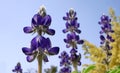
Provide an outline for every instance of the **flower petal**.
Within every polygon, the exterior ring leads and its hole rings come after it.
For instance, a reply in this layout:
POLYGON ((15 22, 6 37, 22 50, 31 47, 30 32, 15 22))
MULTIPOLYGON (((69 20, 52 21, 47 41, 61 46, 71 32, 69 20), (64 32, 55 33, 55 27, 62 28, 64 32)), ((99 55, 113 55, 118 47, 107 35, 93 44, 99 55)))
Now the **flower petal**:
POLYGON ((63 33, 65 33, 69 31, 67 29, 63 29, 63 33))
POLYGON ((46 15, 45 18, 44 16, 41 22, 41 24, 45 25, 46 26, 50 26, 52 20, 50 15, 46 15))
POLYGON ((31 49, 26 47, 23 47, 22 50, 25 55, 31 55, 32 53, 31 49))
POLYGON ((84 40, 80 40, 76 42, 79 44, 83 44, 84 42, 84 40))
POLYGON ((35 14, 32 19, 32 22, 31 23, 35 26, 42 24, 41 23, 42 16, 38 15, 40 14, 35 14))
POLYGON ((81 30, 77 29, 74 30, 79 34, 81 33, 81 30))
POLYGON ((51 47, 51 42, 49 38, 47 38, 46 41, 46 49, 52 48, 51 47))
POLYGON ((68 39, 64 39, 65 44, 66 43, 69 43, 69 40, 68 39))
POLYGON ((76 41, 80 40, 79 39, 79 35, 76 35, 75 38, 76 41))
POLYGON ((69 18, 64 16, 63 19, 64 20, 68 20, 69 18))
POLYGON ((105 37, 102 35, 100 35, 100 39, 103 41, 105 41, 105 37))
POLYGON ((43 57, 44 62, 48 62, 49 61, 47 56, 45 54, 43 57))
POLYGON ((50 35, 54 35, 55 34, 55 30, 53 29, 48 29, 46 33, 50 35))
POLYGON ((47 44, 46 42, 47 42, 46 38, 42 36, 39 38, 39 41, 38 46, 43 49, 46 48, 47 44))
POLYGON ((28 55, 26 58, 28 62, 31 62, 36 58, 36 54, 32 55, 28 55))
POLYGON ((74 38, 70 35, 72 34, 67 34, 67 38, 68 40, 72 40, 74 38))
POLYGON ((38 47, 39 40, 38 42, 39 38, 37 35, 36 37, 34 37, 31 41, 31 50, 36 50, 38 47))
POLYGON ((57 55, 59 52, 59 47, 54 47, 50 49, 49 48, 48 53, 50 55, 57 55))
POLYGON ((33 32, 33 28, 28 26, 23 28, 24 33, 32 33, 33 32))

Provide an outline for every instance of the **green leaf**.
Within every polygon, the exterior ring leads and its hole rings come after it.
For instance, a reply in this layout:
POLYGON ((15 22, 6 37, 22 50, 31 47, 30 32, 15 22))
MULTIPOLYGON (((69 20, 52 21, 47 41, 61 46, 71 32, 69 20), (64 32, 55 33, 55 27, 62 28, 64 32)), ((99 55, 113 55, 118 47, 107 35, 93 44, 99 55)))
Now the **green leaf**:
POLYGON ((116 73, 120 73, 120 69, 117 69, 116 73))
POLYGON ((112 70, 108 73, 116 73, 117 70, 115 68, 114 70, 112 70))
POLYGON ((95 68, 95 65, 91 65, 89 66, 85 69, 83 73, 89 73, 89 71, 95 68))
POLYGON ((71 73, 78 73, 80 72, 74 71, 71 73))

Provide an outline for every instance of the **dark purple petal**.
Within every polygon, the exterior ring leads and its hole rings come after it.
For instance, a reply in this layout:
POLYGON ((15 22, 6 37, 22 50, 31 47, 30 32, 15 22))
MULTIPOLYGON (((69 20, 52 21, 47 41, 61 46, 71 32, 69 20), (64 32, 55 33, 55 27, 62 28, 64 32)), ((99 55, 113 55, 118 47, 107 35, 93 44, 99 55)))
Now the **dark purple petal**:
POLYGON ((46 41, 46 49, 52 48, 51 47, 51 42, 49 38, 47 38, 46 41))
POLYGON ((65 43, 69 43, 69 40, 65 39, 64 40, 65 43))
POLYGON ((46 33, 50 35, 54 35, 55 34, 55 30, 53 29, 48 29, 46 33))
POLYGON ((74 49, 71 49, 70 53, 73 54, 77 53, 77 50, 73 48, 74 49))
POLYGON ((80 40, 76 42, 79 44, 83 44, 84 42, 84 40, 80 40))
POLYGON ((32 19, 32 22, 31 22, 34 26, 41 25, 41 22, 42 16, 38 15, 40 14, 35 14, 32 19))
POLYGON ((32 33, 33 32, 33 28, 28 26, 23 28, 24 33, 32 33))
POLYGON ((76 35, 75 38, 76 41, 80 40, 79 39, 79 35, 76 35))
POLYGON ((107 39, 109 39, 109 40, 113 38, 109 35, 107 35, 107 39))
POLYGON ((44 62, 48 62, 49 61, 47 56, 45 54, 43 57, 44 62))
POLYGON ((100 43, 100 44, 104 44, 104 41, 103 41, 101 42, 100 43))
POLYGON ((63 20, 68 20, 70 18, 66 17, 63 17, 63 20))
POLYGON ((28 55, 26 58, 28 62, 30 62, 34 61, 35 57, 36 59, 36 54, 32 55, 28 55))
POLYGON ((103 41, 105 41, 105 37, 102 35, 100 35, 100 39, 103 41))
POLYGON ((65 33, 69 31, 67 29, 63 29, 63 33, 65 33))
POLYGON ((114 39, 110 39, 111 43, 112 42, 116 41, 114 39))
POLYGON ((41 24, 45 25, 46 26, 50 26, 52 20, 50 15, 46 15, 45 18, 44 16, 41 22, 41 24))
POLYGON ((39 40, 37 39, 41 38, 37 36, 35 37, 31 40, 31 50, 36 50, 38 47, 39 40))
POLYGON ((69 13, 67 11, 66 15, 69 19, 69 13))
POLYGON ((67 30, 70 26, 70 25, 67 21, 66 24, 65 23, 67 30))
POLYGON ((71 25, 75 27, 76 23, 76 21, 74 19, 72 22, 71 20, 71 25))
POLYGON ((45 49, 47 45, 48 40, 45 39, 47 38, 44 38, 43 36, 39 38, 39 44, 38 44, 40 48, 45 49))
POLYGON ((30 48, 24 47, 23 46, 22 50, 25 55, 32 55, 32 52, 30 48))
POLYGON ((68 40, 72 40, 74 38, 70 35, 72 34, 67 34, 67 38, 68 40))
POLYGON ((59 47, 52 47, 54 48, 50 48, 48 51, 49 55, 57 55, 59 52, 59 47))
POLYGON ((75 30, 79 35, 81 32, 81 30, 77 29, 75 30))

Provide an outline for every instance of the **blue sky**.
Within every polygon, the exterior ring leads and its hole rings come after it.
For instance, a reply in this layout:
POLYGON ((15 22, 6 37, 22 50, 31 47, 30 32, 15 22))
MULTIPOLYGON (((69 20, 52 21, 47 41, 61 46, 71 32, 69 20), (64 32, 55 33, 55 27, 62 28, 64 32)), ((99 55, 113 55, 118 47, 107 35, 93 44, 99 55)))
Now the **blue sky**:
MULTIPOLYGON (((78 21, 80 24, 80 28, 82 31, 81 35, 79 36, 83 39, 85 39, 93 43, 98 46, 99 44, 99 35, 100 27, 98 23, 99 19, 100 21, 100 16, 104 13, 108 15, 108 11, 111 6, 115 11, 117 15, 120 15, 120 1, 118 0, 70 0, 72 1, 68 0, 1 0, 0 3, 0 46, 0 73, 12 73, 11 69, 12 70, 13 69, 17 62, 21 62, 24 71, 28 71, 26 70, 32 68, 36 69, 37 67, 37 61, 35 60, 34 62, 30 63, 29 64, 26 60, 26 56, 22 53, 21 48, 25 46, 28 46, 29 48, 30 44, 31 39, 36 35, 28 34, 24 34, 23 29, 23 27, 28 26, 30 25, 32 16, 36 13, 41 5, 45 5, 47 10, 47 13, 51 15, 52 19, 52 23, 50 27, 55 29, 56 31, 56 32, 55 36, 47 36, 45 37, 50 37, 52 41, 52 45, 55 46, 59 46, 60 48, 60 52, 64 50, 68 51, 71 49, 67 49, 63 40, 66 36, 66 34, 63 34, 61 30, 65 28, 65 22, 62 18, 69 9, 72 8, 77 12, 78 21)), ((52 65, 59 66, 59 61, 58 56, 53 56, 55 57, 49 57, 50 62, 49 63, 45 63, 43 64, 43 68, 51 67, 49 66, 52 65)), ((81 62, 82 61, 83 64, 87 63, 91 63, 90 60, 86 59, 85 60, 83 55, 81 62)), ((79 46, 79 50, 82 55, 83 53, 81 46, 79 46)))

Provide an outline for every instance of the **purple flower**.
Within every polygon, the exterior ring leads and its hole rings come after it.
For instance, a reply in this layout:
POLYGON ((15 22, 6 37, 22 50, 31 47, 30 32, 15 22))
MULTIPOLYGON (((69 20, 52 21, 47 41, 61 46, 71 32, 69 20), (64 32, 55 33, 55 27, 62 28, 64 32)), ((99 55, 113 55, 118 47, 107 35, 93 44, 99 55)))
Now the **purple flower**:
MULTIPOLYGON (((111 33, 114 33, 114 30, 112 29, 112 25, 110 23, 111 22, 111 19, 107 16, 106 15, 103 15, 101 16, 101 21, 98 22, 101 25, 101 31, 100 31, 100 40, 102 41, 100 43, 102 48, 103 48, 104 51, 106 52, 107 56, 111 56, 112 54, 110 52, 111 49, 112 49, 112 46, 110 46, 110 43, 116 41, 110 36, 111 33)), ((108 62, 108 61, 105 61, 108 62)), ((107 60, 107 59, 106 59, 107 60)))
POLYGON ((74 32, 81 33, 81 30, 78 29, 80 25, 81 24, 77 23, 77 20, 76 13, 73 9, 69 9, 71 10, 65 14, 68 16, 65 17, 64 15, 63 20, 67 21, 65 25, 66 25, 66 29, 63 29, 63 33, 69 32, 67 31, 74 32))
POLYGON ((26 58, 28 62, 32 62, 37 56, 42 54, 43 56, 43 60, 46 62, 48 62, 48 59, 46 55, 48 54, 49 55, 57 55, 59 52, 59 47, 53 47, 51 46, 51 42, 49 38, 46 38, 42 36, 38 36, 34 37, 31 41, 31 47, 30 48, 24 47, 22 49, 23 53, 28 56, 26 57, 28 58, 26 58))
POLYGON ((107 44, 106 44, 109 50, 110 48, 109 49, 110 45, 109 47, 108 42, 114 42, 114 40, 109 34, 114 32, 114 30, 112 30, 112 25, 110 24, 111 20, 108 16, 104 15, 101 16, 101 21, 98 23, 101 25, 101 29, 102 29, 100 32, 101 35, 100 36, 101 42, 99 43, 103 44, 107 42, 107 44))
POLYGON ((77 50, 77 44, 83 44, 84 41, 82 40, 80 40, 79 35, 76 35, 74 31, 73 33, 69 34, 67 34, 67 39, 64 39, 64 42, 68 44, 66 46, 68 49, 71 45, 73 47, 71 48, 76 48, 77 50))
POLYGON ((67 66, 63 67, 60 71, 60 73, 71 73, 71 67, 67 66))
POLYGON ((60 64, 60 66, 66 65, 64 66, 70 65, 70 58, 66 51, 63 51, 59 57, 61 59, 60 64))
POLYGON ((70 52, 71 54, 70 59, 72 62, 74 66, 75 66, 79 65, 80 67, 81 63, 80 61, 81 57, 81 56, 80 52, 78 56, 77 54, 77 50, 73 48, 73 50, 72 48, 70 52))
POLYGON ((22 70, 20 62, 18 62, 14 69, 11 71, 18 73, 22 73, 22 70))
POLYGON ((51 23, 52 19, 51 16, 46 14, 44 10, 45 9, 41 9, 38 13, 34 15, 31 21, 31 26, 27 26, 23 28, 23 31, 26 33, 30 33, 35 32, 33 33, 37 32, 40 36, 41 35, 45 33, 49 34, 50 35, 54 35, 55 34, 55 30, 54 29, 50 29, 49 27, 51 23))
POLYGON ((60 66, 63 66, 60 71, 60 73, 71 73, 71 66, 70 68, 71 63, 70 58, 67 52, 65 51, 63 51, 59 57, 61 59, 60 64, 60 66))

